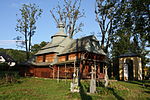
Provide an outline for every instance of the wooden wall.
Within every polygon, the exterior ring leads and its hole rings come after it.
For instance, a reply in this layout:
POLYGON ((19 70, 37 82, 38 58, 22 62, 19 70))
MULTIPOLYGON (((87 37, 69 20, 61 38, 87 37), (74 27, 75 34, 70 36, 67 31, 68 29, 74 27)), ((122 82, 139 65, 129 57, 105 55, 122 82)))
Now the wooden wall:
MULTIPOLYGON (((58 66, 53 66, 52 68, 46 67, 40 67, 42 68, 33 66, 32 67, 28 67, 28 69, 25 67, 24 66, 25 69, 20 70, 20 72, 22 75, 23 76, 31 76, 35 77, 48 78, 54 78, 56 79, 58 75, 58 66)), ((72 79, 73 77, 74 69, 73 65, 67 65, 66 67, 64 66, 59 66, 59 78, 63 79, 67 78, 68 79, 72 79)), ((91 73, 91 66, 87 65, 82 66, 81 64, 80 66, 80 73, 82 73, 82 74, 81 78, 84 79, 89 79, 91 76, 90 71, 91 73)), ((99 66, 97 67, 97 77, 99 78, 103 78, 104 76, 104 74, 103 73, 99 73, 98 69, 99 70, 101 68, 98 68, 99 66)))
MULTIPOLYGON (((58 74, 58 67, 54 67, 53 69, 51 68, 41 68, 33 67, 35 68, 31 67, 27 70, 26 71, 25 73, 24 71, 24 76, 31 76, 35 77, 48 78, 54 78, 52 77, 57 78, 58 74)), ((59 77, 61 78, 65 78, 63 79, 68 78, 70 78, 68 79, 72 78, 73 72, 74 72, 74 68, 73 67, 69 67, 65 69, 65 67, 63 66, 61 67, 59 67, 59 77)))
MULTIPOLYGON (((77 53, 71 53, 73 54, 68 54, 60 56, 58 56, 58 62, 62 62, 71 60, 75 60, 77 55, 78 55, 78 59, 80 59, 82 55, 84 55, 84 59, 86 63, 85 63, 83 67, 83 63, 81 66, 80 64, 80 72, 82 72, 82 78, 89 78, 92 76, 90 75, 91 69, 91 64, 94 64, 93 59, 97 61, 99 63, 98 67, 97 68, 97 73, 101 76, 99 77, 103 76, 102 73, 104 73, 103 68, 104 66, 103 64, 99 64, 102 62, 105 61, 106 57, 102 55, 99 55, 91 53, 79 53, 75 54, 77 53)), ((53 78, 53 75, 56 79, 57 78, 58 70, 58 66, 59 66, 59 70, 60 78, 72 78, 72 77, 74 70, 73 64, 71 65, 67 65, 65 70, 65 65, 61 65, 52 66, 52 69, 50 69, 50 68, 45 66, 45 68, 42 68, 34 67, 34 69, 30 70, 30 73, 33 73, 33 76, 38 77, 53 78)), ((36 62, 40 62, 39 63, 44 61, 45 62, 54 62, 54 57, 57 55, 53 54, 45 54, 47 55, 37 56, 36 61, 36 62)))
MULTIPOLYGON (((71 60, 75 60, 77 55, 78 55, 78 59, 80 59, 82 54, 83 53, 74 53, 65 55, 61 56, 58 56, 58 62, 61 62, 71 60)), ((43 55, 37 56, 36 61, 37 63, 44 62, 54 62, 55 54, 47 54, 43 55)), ((83 56, 86 56, 83 58, 87 59, 91 59, 98 60, 102 62, 106 59, 106 57, 102 55, 98 55, 90 53, 87 54, 83 56)))
POLYGON ((45 62, 54 62, 54 58, 55 54, 47 54, 45 58, 45 62))
POLYGON ((46 55, 41 55, 36 57, 36 61, 37 63, 44 62, 54 62, 54 60, 55 54, 44 54, 46 55))
POLYGON ((68 60, 75 60, 76 58, 76 54, 72 54, 68 55, 68 60))
POLYGON ((52 70, 49 68, 34 68, 34 69, 33 73, 34 71, 33 75, 36 77, 39 77, 48 78, 52 77, 52 70))
POLYGON ((66 61, 66 56, 62 56, 58 57, 58 62, 61 62, 66 61))
POLYGON ((39 62, 43 62, 43 55, 41 56, 37 56, 36 61, 36 62, 41 63, 39 62))

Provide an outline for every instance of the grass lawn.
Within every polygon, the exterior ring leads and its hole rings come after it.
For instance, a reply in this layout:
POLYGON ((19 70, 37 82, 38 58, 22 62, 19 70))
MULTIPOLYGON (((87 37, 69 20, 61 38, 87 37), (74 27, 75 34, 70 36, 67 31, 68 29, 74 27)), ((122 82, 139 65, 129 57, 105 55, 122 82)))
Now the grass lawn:
MULTIPOLYGON (((101 86, 97 87, 97 93, 93 94, 86 93, 89 91, 89 81, 82 81, 81 84, 82 84, 80 88, 81 92, 79 93, 70 93, 70 89, 69 91, 71 81, 69 80, 65 83, 64 79, 59 81, 61 82, 57 83, 57 80, 48 79, 34 78, 21 78, 18 83, 8 84, 0 84, 0 100, 150 100, 150 87, 146 87, 142 85, 144 83, 135 81, 129 82, 118 81, 116 82, 110 82, 110 83, 108 87, 110 88, 105 88, 101 86)), ((144 84, 150 85, 147 80, 147 84, 146 81, 144 84)))

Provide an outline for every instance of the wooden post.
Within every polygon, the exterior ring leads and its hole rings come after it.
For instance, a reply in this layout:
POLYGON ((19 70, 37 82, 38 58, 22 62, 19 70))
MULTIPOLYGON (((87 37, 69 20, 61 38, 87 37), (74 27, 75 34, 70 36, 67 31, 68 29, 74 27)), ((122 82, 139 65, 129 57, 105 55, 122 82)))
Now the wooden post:
POLYGON ((66 83, 67 76, 66 67, 66 63, 65 65, 65 81, 66 83))
POLYGON ((58 66, 57 75, 57 81, 59 84, 59 68, 58 66))
POLYGON ((78 86, 79 84, 79 68, 77 68, 77 73, 76 71, 77 75, 76 77, 77 81, 76 80, 77 84, 78 86))
POLYGON ((95 76, 94 77, 96 82, 96 61, 94 61, 94 70, 95 76))
POLYGON ((55 76, 54 75, 55 75, 54 72, 54 67, 53 69, 53 80, 55 76))

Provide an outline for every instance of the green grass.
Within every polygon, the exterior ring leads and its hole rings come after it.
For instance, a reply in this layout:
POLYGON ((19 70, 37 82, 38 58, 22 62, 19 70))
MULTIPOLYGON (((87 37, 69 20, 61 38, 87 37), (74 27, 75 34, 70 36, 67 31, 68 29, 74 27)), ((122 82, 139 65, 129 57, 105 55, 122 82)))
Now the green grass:
MULTIPOLYGON (((71 81, 69 80, 68 79, 66 83, 64 80, 60 80, 59 84, 58 82, 57 84, 57 80, 48 79, 36 78, 20 78, 17 83, 7 84, 0 84, 0 100, 150 100, 150 87, 145 87, 141 84, 143 84, 143 82, 136 81, 128 82, 119 81, 115 82, 110 82, 110 83, 107 89, 102 86, 97 87, 97 93, 93 94, 90 94, 88 93, 89 89, 89 81, 83 81, 81 82, 80 93, 70 93, 70 89, 69 91, 71 81)), ((145 81, 144 84, 150 85, 149 81, 145 81)))
POLYGON ((0 86, 0 100, 2 99, 3 100, 11 100, 9 99, 14 100, 61 100, 59 99, 64 100, 66 100, 66 96, 68 96, 65 94, 69 92, 69 82, 66 83, 66 85, 64 81, 63 81, 59 83, 58 84, 56 80, 44 79, 28 78, 23 78, 25 79, 20 79, 20 82, 15 84, 5 84, 0 86))

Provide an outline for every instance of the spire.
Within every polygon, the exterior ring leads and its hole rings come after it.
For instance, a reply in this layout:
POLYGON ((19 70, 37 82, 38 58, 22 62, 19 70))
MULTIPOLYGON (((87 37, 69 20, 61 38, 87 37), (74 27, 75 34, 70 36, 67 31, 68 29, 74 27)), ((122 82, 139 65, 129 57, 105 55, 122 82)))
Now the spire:
POLYGON ((61 21, 60 21, 57 27, 59 30, 59 32, 64 32, 64 28, 65 26, 63 22, 61 21))
POLYGON ((60 21, 57 27, 59 30, 53 37, 52 35, 52 39, 54 37, 60 36, 63 37, 67 37, 67 36, 64 32, 64 28, 65 26, 62 21, 60 21))
POLYGON ((61 41, 68 36, 64 33, 64 30, 65 26, 62 21, 60 21, 57 27, 59 31, 54 35, 50 38, 52 38, 52 42, 55 43, 57 43, 61 41))
POLYGON ((58 25, 58 28, 64 28, 65 26, 63 22, 61 20, 58 25))

